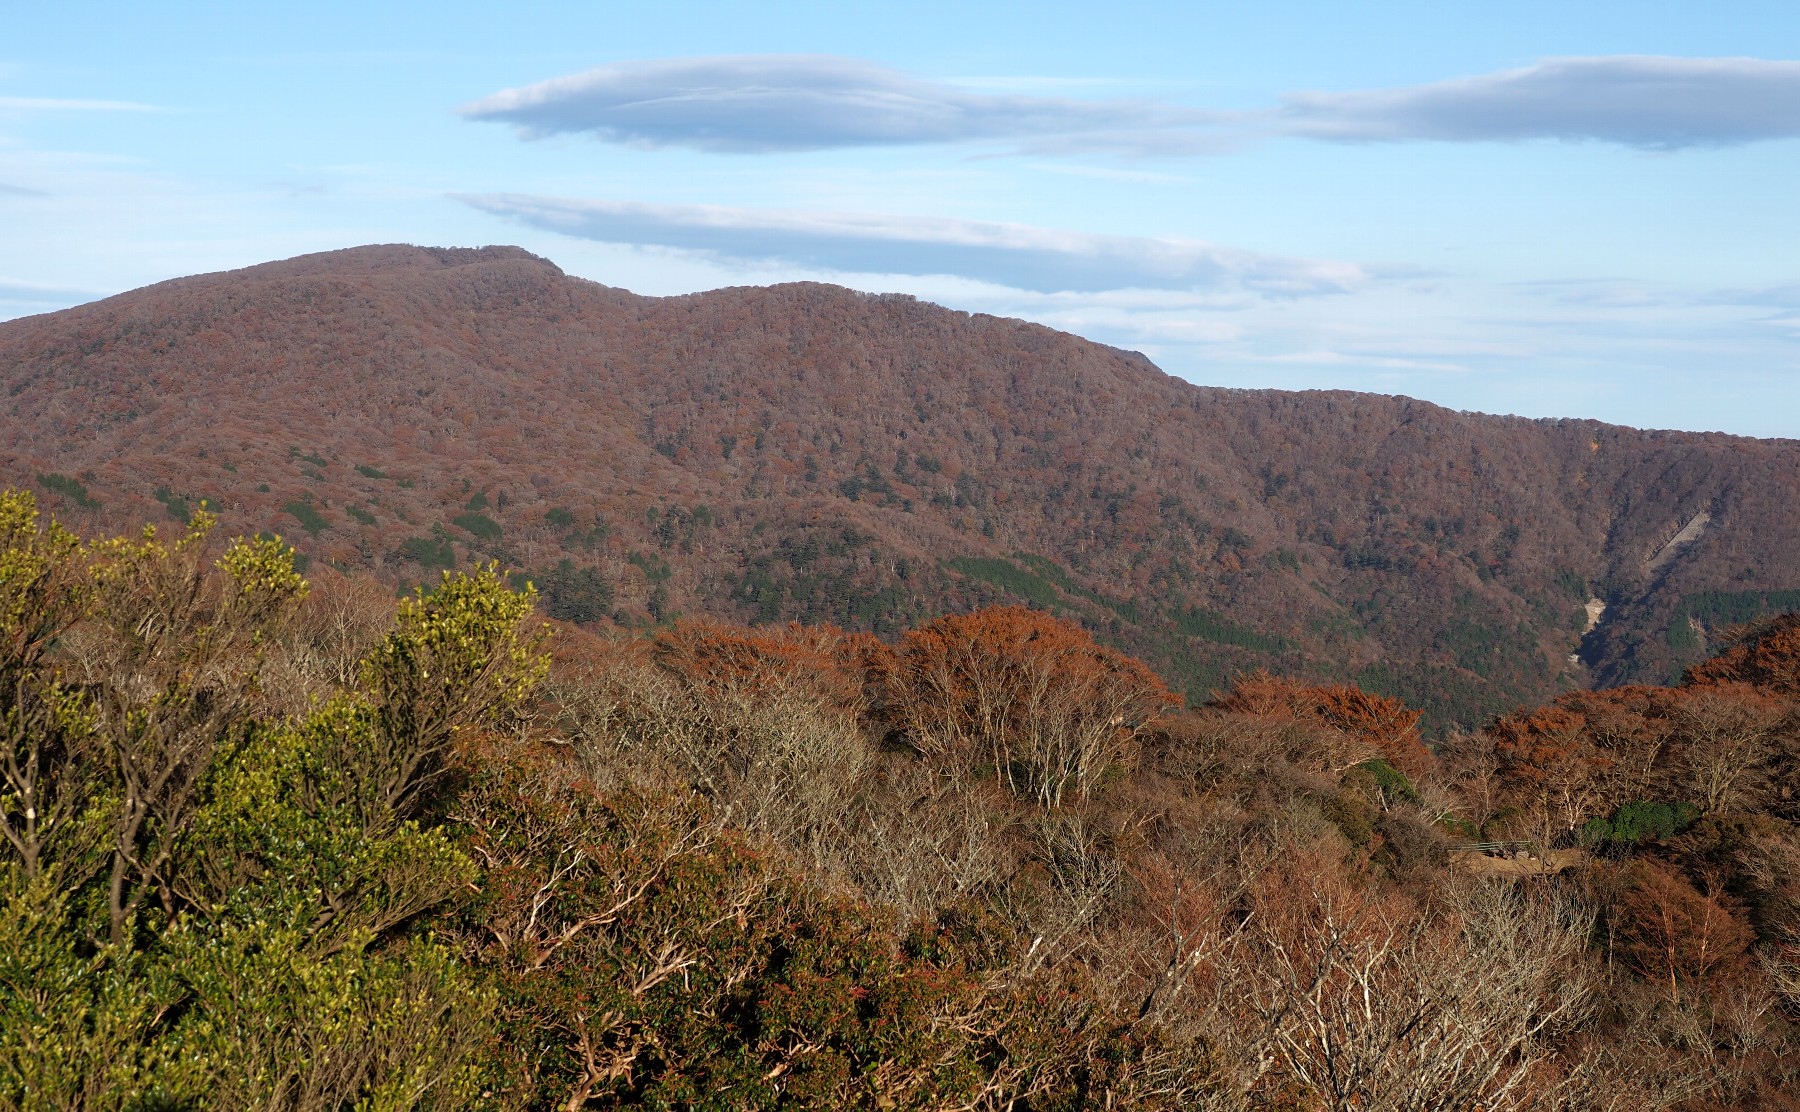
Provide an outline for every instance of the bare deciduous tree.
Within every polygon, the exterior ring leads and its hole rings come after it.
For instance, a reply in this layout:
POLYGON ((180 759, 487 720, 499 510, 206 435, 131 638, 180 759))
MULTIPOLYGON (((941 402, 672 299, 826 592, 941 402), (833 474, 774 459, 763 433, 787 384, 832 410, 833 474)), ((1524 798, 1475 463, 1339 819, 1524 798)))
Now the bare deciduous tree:
POLYGON ((1124 757, 1127 744, 1172 698, 1154 675, 1138 662, 1095 644, 1087 633, 1042 614, 1013 608, 996 608, 972 614, 942 618, 907 636, 890 666, 885 693, 889 711, 903 735, 924 758, 960 772, 985 764, 1000 784, 1047 807, 1059 806, 1067 796, 1087 797, 1104 769, 1124 757))
POLYGON ((552 677, 550 694, 560 702, 559 728, 575 743, 592 773, 604 783, 660 777, 700 792, 712 802, 720 819, 786 846, 827 872, 838 871, 844 856, 842 824, 872 766, 873 749, 858 720, 858 707, 814 673, 790 668, 780 661, 746 659, 729 668, 707 668, 700 674, 658 660, 653 647, 626 644, 599 659, 552 677))
POLYGON ((1746 689, 1702 688, 1679 703, 1674 716, 1679 747, 1678 772, 1682 786, 1708 811, 1740 808, 1760 801, 1769 792, 1768 763, 1775 752, 1774 732, 1788 713, 1783 703, 1746 689))
POLYGON ((1590 989, 1581 959, 1588 921, 1574 909, 1524 898, 1503 885, 1469 884, 1450 889, 1437 914, 1423 914, 1382 896, 1353 889, 1330 871, 1299 869, 1259 891, 1248 946, 1235 953, 1246 990, 1284 1072, 1334 1110, 1500 1109, 1530 1107, 1540 1064, 1552 1055, 1552 1038, 1583 1015, 1590 989))

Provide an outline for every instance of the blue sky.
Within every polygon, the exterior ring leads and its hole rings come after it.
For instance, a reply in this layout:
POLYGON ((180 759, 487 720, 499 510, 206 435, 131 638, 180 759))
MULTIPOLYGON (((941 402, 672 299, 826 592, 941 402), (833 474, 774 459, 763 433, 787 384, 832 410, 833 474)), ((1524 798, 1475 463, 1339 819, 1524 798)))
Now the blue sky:
POLYGON ((14 4, 0 39, 0 318, 42 312, 166 278, 363 243, 521 244, 581 276, 651 295, 804 278, 914 294, 961 308, 1024 317, 1147 353, 1168 371, 1204 384, 1397 392, 1464 409, 1800 438, 1800 7, 1789 3, 1203 3, 871 4, 109 4, 14 4))

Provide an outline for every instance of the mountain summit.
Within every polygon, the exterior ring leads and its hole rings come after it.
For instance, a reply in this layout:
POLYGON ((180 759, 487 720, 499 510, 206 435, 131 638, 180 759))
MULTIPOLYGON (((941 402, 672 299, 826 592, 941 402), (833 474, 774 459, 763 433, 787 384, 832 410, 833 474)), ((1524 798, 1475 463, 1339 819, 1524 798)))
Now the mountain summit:
POLYGON ((1458 413, 1411 399, 1357 393, 1214 390, 1171 378, 1142 357, 1040 326, 813 283, 650 299, 576 278, 519 248, 437 249, 386 244, 170 281, 73 309, 0 324, 0 482, 34 488, 59 515, 122 524, 216 507, 228 532, 278 532, 312 560, 416 584, 443 566, 493 558, 539 582, 551 613, 574 621, 634 624, 686 613, 765 622, 803 619, 888 631, 927 613, 1008 599, 1063 612, 1150 661, 1194 697, 1253 667, 1348 680, 1425 705, 1438 729, 1584 685, 1666 680, 1735 624, 1800 604, 1800 443, 1458 413))

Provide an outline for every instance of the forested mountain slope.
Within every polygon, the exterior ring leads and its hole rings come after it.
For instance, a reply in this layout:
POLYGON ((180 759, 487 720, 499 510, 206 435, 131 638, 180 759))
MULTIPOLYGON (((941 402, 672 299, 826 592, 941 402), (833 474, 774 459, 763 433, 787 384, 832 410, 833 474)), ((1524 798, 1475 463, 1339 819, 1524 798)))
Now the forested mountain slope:
POLYGON ((418 583, 440 566, 491 557, 530 574, 560 618, 633 624, 688 612, 763 623, 797 618, 889 632, 928 614, 1006 599, 1056 609, 1145 658, 1196 697, 1248 667, 1354 681, 1428 707, 1438 728, 1591 684, 1666 680, 1728 625, 1800 603, 1800 443, 1455 413, 1410 399, 1348 393, 1210 390, 1165 375, 1143 358, 1038 326, 811 283, 650 299, 574 278, 518 248, 452 250, 378 245, 178 280, 62 312, 0 324, 0 484, 33 485, 61 517, 117 527, 214 503, 228 532, 276 531, 313 559, 418 583), (1590 597, 1606 603, 1597 628, 1584 637, 1590 597))

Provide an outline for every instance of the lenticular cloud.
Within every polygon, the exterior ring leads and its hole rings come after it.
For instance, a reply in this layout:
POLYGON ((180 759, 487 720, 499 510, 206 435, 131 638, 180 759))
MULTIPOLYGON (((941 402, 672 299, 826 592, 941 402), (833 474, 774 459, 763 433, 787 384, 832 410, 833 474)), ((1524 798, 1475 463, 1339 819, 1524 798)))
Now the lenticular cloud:
POLYGON ((1301 94, 1284 98, 1276 129, 1284 134, 1336 141, 1478 141, 1534 139, 1593 140, 1651 149, 1730 145, 1800 136, 1800 62, 1737 58, 1684 58, 1649 56, 1555 58, 1527 68, 1390 90, 1301 94))
POLYGON ((718 152, 763 153, 875 145, 929 144, 989 140, 1034 141, 1090 134, 1114 143, 1120 136, 1200 118, 1147 103, 981 94, 852 58, 810 55, 750 55, 620 63, 493 94, 459 109, 469 119, 513 123, 529 136, 587 132, 606 141, 650 147, 685 147, 718 152))

